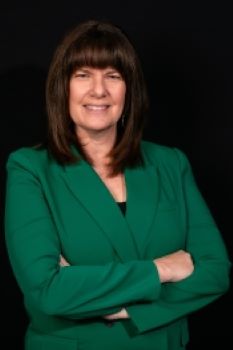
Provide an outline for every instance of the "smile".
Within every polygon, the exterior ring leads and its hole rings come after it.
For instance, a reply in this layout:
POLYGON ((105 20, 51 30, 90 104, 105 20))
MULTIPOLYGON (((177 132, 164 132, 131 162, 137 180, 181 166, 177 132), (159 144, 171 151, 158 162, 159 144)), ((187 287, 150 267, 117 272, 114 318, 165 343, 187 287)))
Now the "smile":
POLYGON ((84 107, 90 110, 97 111, 105 110, 110 106, 108 105, 85 105, 84 107))

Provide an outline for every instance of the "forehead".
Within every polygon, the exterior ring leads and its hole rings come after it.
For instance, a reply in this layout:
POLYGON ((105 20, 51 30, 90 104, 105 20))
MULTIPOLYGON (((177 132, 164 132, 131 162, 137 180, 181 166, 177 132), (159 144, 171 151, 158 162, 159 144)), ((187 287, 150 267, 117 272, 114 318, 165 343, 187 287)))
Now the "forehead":
POLYGON ((124 48, 123 50, 119 45, 114 45, 108 41, 107 46, 105 42, 95 40, 95 42, 86 42, 72 46, 71 50, 68 50, 66 57, 65 63, 67 68, 68 68, 68 72, 72 72, 83 67, 89 67, 101 69, 105 69, 111 67, 117 70, 123 75, 125 75, 125 72, 128 71, 129 61, 129 56, 124 48))

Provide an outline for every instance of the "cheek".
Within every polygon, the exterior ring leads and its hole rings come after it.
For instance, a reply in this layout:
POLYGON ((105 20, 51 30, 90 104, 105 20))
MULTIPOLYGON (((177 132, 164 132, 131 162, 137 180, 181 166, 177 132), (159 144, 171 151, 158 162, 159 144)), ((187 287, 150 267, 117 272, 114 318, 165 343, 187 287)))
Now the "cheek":
POLYGON ((81 97, 82 97, 80 92, 74 84, 70 83, 69 95, 68 100, 69 112, 72 120, 76 119, 77 117, 78 109, 81 102, 81 97))
POLYGON ((85 87, 84 87, 76 82, 78 81, 72 80, 71 79, 69 86, 69 100, 70 104, 72 103, 76 103, 80 101, 82 97, 85 93, 85 87))
POLYGON ((68 105, 70 114, 71 116, 73 111, 74 105, 74 98, 72 94, 73 93, 70 93, 68 101, 68 105))
POLYGON ((70 88, 69 92, 68 103, 70 115, 72 116, 72 114, 75 98, 74 93, 72 89, 70 88))
POLYGON ((120 106, 121 104, 121 107, 123 107, 125 103, 126 90, 124 86, 121 90, 119 90, 117 97, 117 99, 120 106))
POLYGON ((71 85, 69 92, 69 103, 70 105, 76 101, 77 101, 78 97, 76 89, 74 89, 71 85))
POLYGON ((68 102, 69 114, 72 121, 73 119, 73 122, 77 122, 78 116, 79 114, 78 109, 77 98, 74 94, 70 94, 68 102))

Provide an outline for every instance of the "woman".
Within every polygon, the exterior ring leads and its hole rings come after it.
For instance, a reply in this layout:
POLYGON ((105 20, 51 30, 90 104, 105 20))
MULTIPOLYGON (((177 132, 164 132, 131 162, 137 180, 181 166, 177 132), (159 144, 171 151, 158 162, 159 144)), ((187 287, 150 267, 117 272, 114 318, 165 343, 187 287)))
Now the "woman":
POLYGON ((180 150, 142 141, 142 133, 147 107, 147 94, 140 65, 134 49, 124 33, 117 27, 107 22, 87 21, 79 25, 63 39, 56 51, 51 64, 47 82, 48 146, 43 148, 23 148, 12 153, 9 158, 7 166, 8 171, 5 224, 7 248, 15 276, 24 296, 25 304, 30 320, 25 342, 25 349, 71 350, 78 349, 173 350, 184 349, 188 341, 187 315, 214 301, 227 291, 229 284, 229 263, 224 243, 209 211, 196 186, 188 160, 180 150))

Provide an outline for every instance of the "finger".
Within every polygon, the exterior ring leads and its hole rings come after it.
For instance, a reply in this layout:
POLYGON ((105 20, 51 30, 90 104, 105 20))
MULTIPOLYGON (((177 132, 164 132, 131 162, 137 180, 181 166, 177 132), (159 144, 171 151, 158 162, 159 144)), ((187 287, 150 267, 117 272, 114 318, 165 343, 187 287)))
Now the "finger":
POLYGON ((69 266, 70 265, 62 255, 60 255, 60 262, 59 263, 61 267, 69 266))
POLYGON ((116 315, 114 314, 110 315, 104 316, 102 317, 107 320, 112 320, 116 319, 116 315))
POLYGON ((107 319, 108 320, 124 319, 129 318, 129 316, 126 310, 127 309, 123 309, 119 312, 114 314, 104 316, 103 318, 107 319))

